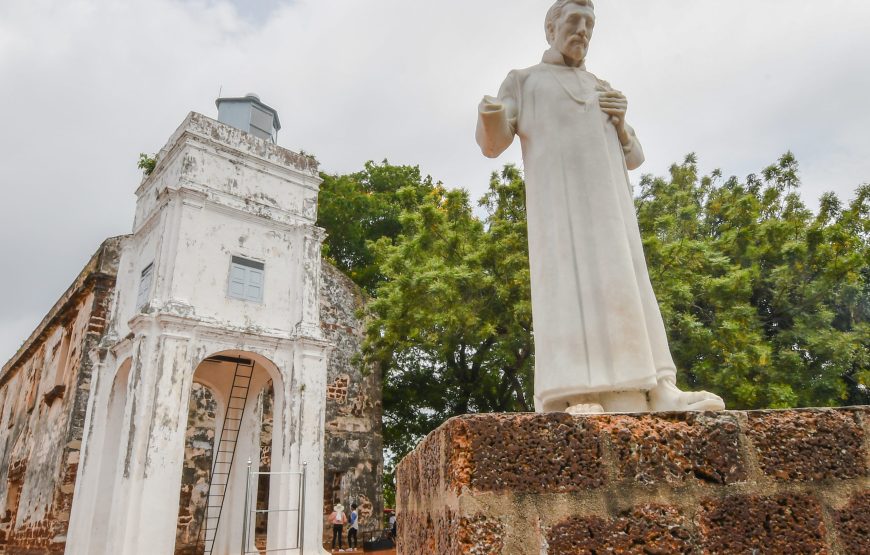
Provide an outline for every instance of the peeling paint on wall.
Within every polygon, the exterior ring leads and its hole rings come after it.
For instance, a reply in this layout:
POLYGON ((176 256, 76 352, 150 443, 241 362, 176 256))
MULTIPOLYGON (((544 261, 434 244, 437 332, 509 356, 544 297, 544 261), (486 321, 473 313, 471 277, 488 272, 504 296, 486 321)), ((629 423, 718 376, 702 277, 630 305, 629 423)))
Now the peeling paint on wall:
MULTIPOLYGON (((323 230, 315 227, 319 177, 315 160, 260 141, 199 114, 190 114, 159 155, 156 169, 139 185, 133 235, 107 240, 21 349, 0 371, 0 553, 127 553, 172 552, 172 541, 195 542, 214 450, 215 407, 205 388, 191 384, 196 365, 216 352, 252 352, 274 363, 270 373, 283 387, 259 400, 257 410, 262 422, 260 467, 289 475, 305 461, 318 461, 317 468, 308 467, 304 521, 306 550, 316 547, 321 532, 320 499, 360 505, 362 535, 380 527, 382 454, 380 375, 374 370, 364 371, 355 361, 362 341, 362 295, 352 282, 320 259, 323 230), (257 304, 227 297, 231 256, 264 262, 263 300, 257 304), (138 297, 143 269, 153 265, 153 279, 138 297)), ((268 541, 289 540, 290 517, 280 515, 268 541)), ((258 542, 264 539, 264 522, 257 523, 258 542)), ((271 491, 287 489, 275 481, 271 491)), ((245 443, 246 454, 256 447, 245 443)))
POLYGON ((102 337, 113 290, 120 239, 110 239, 103 244, 76 280, 14 357, 4 366, 0 379, 0 512, 0 552, 8 554, 37 552, 46 553, 63 553, 79 461, 84 422, 92 371, 92 361, 88 355, 102 337))

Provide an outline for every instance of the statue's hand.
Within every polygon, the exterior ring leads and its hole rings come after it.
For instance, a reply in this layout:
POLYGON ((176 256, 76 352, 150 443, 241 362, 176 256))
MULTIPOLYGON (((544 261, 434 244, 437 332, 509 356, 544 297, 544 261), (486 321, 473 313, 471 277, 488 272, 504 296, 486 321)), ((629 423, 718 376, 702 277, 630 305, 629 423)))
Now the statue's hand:
POLYGON ((623 145, 627 145, 631 139, 625 127, 625 117, 628 106, 627 98, 619 91, 615 90, 607 90, 599 92, 599 103, 603 112, 609 115, 611 121, 615 127, 620 140, 623 145))
POLYGON ((483 98, 480 104, 479 108, 481 112, 496 112, 504 110, 504 105, 496 98, 488 95, 483 98))

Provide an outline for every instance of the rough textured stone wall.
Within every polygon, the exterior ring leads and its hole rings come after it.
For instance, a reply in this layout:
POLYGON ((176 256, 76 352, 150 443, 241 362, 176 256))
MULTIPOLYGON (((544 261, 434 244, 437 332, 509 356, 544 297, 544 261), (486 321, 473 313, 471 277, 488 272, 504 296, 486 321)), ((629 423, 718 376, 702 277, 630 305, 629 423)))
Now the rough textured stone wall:
MULTIPOLYGON (((203 552, 205 532, 202 528, 205 515, 212 469, 218 404, 213 392, 206 386, 195 382, 192 386, 188 409, 188 417, 185 444, 185 459, 183 465, 174 555, 199 555, 203 552)), ((266 472, 270 471, 273 422, 274 387, 271 383, 258 395, 255 410, 260 423, 260 458, 259 471, 266 472)), ((258 510, 268 510, 269 476, 260 476, 255 496, 258 510)), ((254 524, 255 543, 261 547, 265 545, 267 530, 268 514, 262 513, 257 515, 254 524)), ((235 459, 233 464, 246 465, 246 461, 235 459)))
POLYGON ((191 395, 189 400, 187 429, 185 441, 185 458, 183 467, 176 538, 176 555, 194 555, 202 551, 198 543, 202 535, 202 526, 208 494, 215 437, 215 422, 217 407, 217 402, 211 391, 207 387, 195 382, 191 389, 191 395))
POLYGON ((0 553, 14 554, 37 553, 60 553, 64 550, 78 464, 92 370, 91 352, 102 338, 115 284, 119 248, 122 238, 106 240, 77 278, 15 355, 0 371, 0 553))
POLYGON ((399 554, 491 554, 544 555, 620 553, 627 554, 870 554, 870 407, 838 409, 639 415, 610 415, 575 417, 566 414, 465 416, 451 420, 430 435, 397 466, 399 554))
MULTIPOLYGON (((0 554, 59 553, 64 551, 90 387, 92 361, 89 355, 97 349, 104 334, 115 285, 119 250, 123 237, 107 240, 34 332, 0 372, 0 554)), ((321 287, 322 328, 327 339, 336 345, 328 370, 331 387, 328 392, 324 497, 329 508, 339 499, 348 509, 353 501, 360 506, 362 532, 379 529, 382 510, 382 456, 380 375, 375 371, 364 371, 356 360, 362 340, 362 323, 357 313, 363 307, 361 294, 354 284, 333 267, 324 262, 321 287)), ((195 537, 208 478, 214 430, 214 401, 193 392, 183 482, 180 494, 177 547, 180 553, 195 537)), ((269 466, 271 427, 271 405, 262 409, 269 416, 263 430, 263 465, 269 466)))
MULTIPOLYGON (((270 382, 266 389, 258 395, 257 406, 260 424, 260 444, 259 451, 260 455, 259 468, 260 472, 269 472, 271 468, 271 454, 274 419, 274 385, 270 382)), ((260 475, 257 485, 256 506, 257 510, 267 510, 269 507, 270 475, 260 475)), ((256 517, 254 525, 255 544, 261 549, 265 549, 268 530, 268 513, 259 513, 256 517)))
MULTIPOLYGON (((325 448, 324 499, 325 518, 336 502, 342 502, 349 515, 351 503, 359 505, 361 540, 366 532, 380 529, 383 508, 382 493, 383 460, 381 422, 382 411, 380 373, 374 368, 363 368, 357 359, 363 337, 363 325, 359 313, 363 308, 362 294, 353 282, 331 265, 323 262, 321 277, 321 324, 325 337, 335 345, 328 367, 325 448)), ((324 527, 324 536, 331 539, 331 527, 324 527)))

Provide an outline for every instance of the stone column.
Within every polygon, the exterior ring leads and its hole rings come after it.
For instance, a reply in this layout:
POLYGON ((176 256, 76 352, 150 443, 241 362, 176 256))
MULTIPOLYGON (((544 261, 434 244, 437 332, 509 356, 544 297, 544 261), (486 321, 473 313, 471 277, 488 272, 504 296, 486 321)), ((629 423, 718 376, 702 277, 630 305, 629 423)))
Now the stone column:
POLYGON ((294 383, 299 386, 292 391, 294 402, 298 407, 298 458, 294 461, 299 468, 305 462, 307 469, 304 500, 304 544, 303 548, 305 553, 329 553, 322 548, 323 521, 323 495, 325 404, 327 367, 329 350, 327 342, 308 340, 300 340, 297 345, 295 361, 294 383))
POLYGON ((132 397, 129 401, 131 445, 127 446, 121 499, 126 499, 126 505, 115 510, 113 516, 119 528, 107 552, 140 555, 156 553, 173 553, 175 545, 178 501, 180 488, 189 397, 194 367, 190 359, 189 338, 163 333, 154 342, 152 353, 143 353, 140 361, 134 361, 131 389, 132 397))
POLYGON ((297 328, 297 334, 301 336, 319 339, 322 335, 320 327, 320 300, 319 296, 320 286, 321 248, 325 232, 318 228, 307 230, 303 240, 301 293, 302 297, 302 311, 301 320, 297 328))
MULTIPOLYGON (((114 472, 101 472, 101 481, 100 488, 107 488, 98 494, 97 503, 109 504, 108 519, 98 525, 105 527, 105 541, 98 545, 93 544, 94 540, 100 541, 99 532, 93 536, 88 554, 99 555, 122 552, 126 534, 130 524, 127 513, 137 505, 129 500, 134 490, 133 486, 136 462, 139 458, 137 448, 142 442, 142 422, 154 388, 145 387, 142 377, 148 375, 155 364, 157 338, 144 320, 139 320, 136 335, 133 339, 132 362, 125 391, 126 397, 123 410, 118 449, 118 457, 114 466, 114 472), (111 486, 104 482, 111 481, 111 486)), ((106 469, 112 470, 109 464, 106 469)))
MULTIPOLYGON (((117 457, 112 460, 106 460, 105 445, 108 424, 107 420, 110 404, 121 402, 112 395, 113 385, 117 363, 114 356, 108 355, 105 361, 94 366, 93 376, 83 438, 79 474, 77 478, 65 552, 72 555, 86 555, 100 548, 91 548, 105 542, 107 529, 105 519, 98 519, 98 495, 107 485, 101 475, 109 476, 110 485, 114 483, 117 468, 117 457)), ((122 417, 124 408, 118 407, 122 417)))

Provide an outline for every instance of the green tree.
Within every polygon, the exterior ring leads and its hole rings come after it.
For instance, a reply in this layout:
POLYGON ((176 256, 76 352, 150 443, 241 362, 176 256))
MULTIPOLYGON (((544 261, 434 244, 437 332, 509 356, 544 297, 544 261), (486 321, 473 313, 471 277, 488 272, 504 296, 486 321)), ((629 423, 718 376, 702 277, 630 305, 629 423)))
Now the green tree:
MULTIPOLYGON (((833 193, 823 197, 818 215, 807 208, 799 197, 798 164, 789 152, 758 176, 723 179, 720 171, 701 178, 694 155, 671 168, 669 178, 643 177, 635 205, 652 278, 684 388, 709 389, 723 395, 730 408, 781 408, 799 406, 829 406, 866 402, 870 369, 870 186, 860 187, 853 202, 843 206, 833 193)), ((448 417, 471 412, 530 410, 533 358, 524 190, 521 172, 510 166, 494 177, 480 205, 486 212, 484 219, 475 218, 466 193, 438 187, 399 217, 401 232, 372 246, 383 279, 371 308, 373 317, 368 333, 367 356, 384 368, 385 442, 399 455, 448 417)))
POLYGON ((845 209, 833 193, 823 196, 818 216, 806 208, 799 196, 798 164, 789 152, 775 164, 741 182, 733 177, 722 181, 721 171, 699 179, 694 155, 670 169, 670 179, 643 177, 636 203, 650 274, 664 317, 683 386, 691 388, 707 388, 722 395, 730 408, 782 408, 798 406, 829 406, 868 401, 865 388, 870 381, 870 314, 867 310, 870 263, 868 210, 870 206, 870 186, 860 187, 854 201, 845 209))
POLYGON ((367 162, 363 171, 346 175, 321 174, 323 182, 320 188, 318 216, 318 225, 326 229, 328 236, 323 246, 323 255, 343 271, 369 294, 373 294, 383 277, 369 243, 384 237, 394 239, 401 231, 402 227, 399 219, 403 210, 413 210, 435 186, 430 176, 422 177, 418 166, 391 166, 386 160, 380 164, 367 162))
POLYGON ((384 278, 369 308, 373 316, 367 335, 366 357, 384 370, 385 443, 400 458, 424 435, 449 417, 474 412, 532 411, 531 382, 532 356, 531 317, 523 184, 518 170, 509 166, 499 175, 494 175, 488 192, 480 204, 488 212, 484 222, 474 216, 466 191, 435 187, 417 208, 401 215, 402 231, 394 240, 383 238, 372 246, 384 278))
MULTIPOLYGON (((694 154, 670 168, 668 177, 643 176, 635 201, 648 264, 683 387, 710 390, 722 395, 730 408, 776 408, 869 403, 870 375, 870 185, 860 186, 854 199, 845 205, 834 194, 823 195, 817 215, 800 201, 798 163, 789 152, 756 176, 723 178, 721 171, 700 177, 694 154)), ((467 192, 448 189, 421 175, 417 167, 391 166, 385 162, 349 176, 324 176, 319 222, 331 236, 324 252, 373 295, 364 357, 384 370, 384 442, 396 461, 448 417, 473 412, 531 411, 533 353, 524 185, 520 171, 511 166, 492 176, 489 189, 478 204, 485 216, 475 217, 467 192)), ((391 468, 385 469, 385 488, 390 495, 391 468)))

